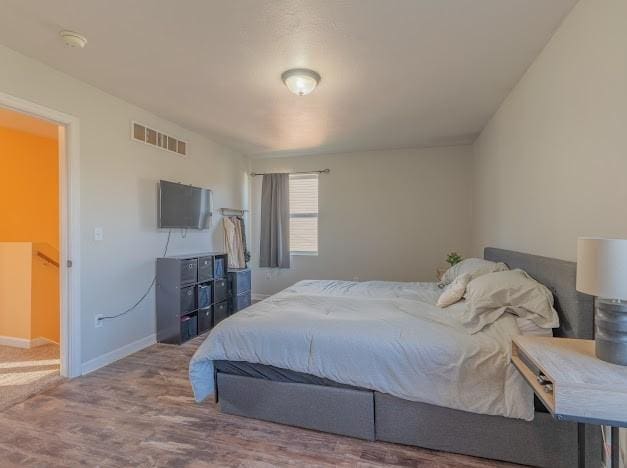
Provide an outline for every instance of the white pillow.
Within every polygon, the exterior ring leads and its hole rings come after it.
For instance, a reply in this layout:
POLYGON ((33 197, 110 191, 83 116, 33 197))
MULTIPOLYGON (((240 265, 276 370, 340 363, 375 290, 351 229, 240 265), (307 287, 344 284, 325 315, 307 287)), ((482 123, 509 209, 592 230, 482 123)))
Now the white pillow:
POLYGON ((436 305, 441 308, 447 307, 461 300, 465 294, 467 285, 471 280, 471 275, 467 273, 457 277, 457 278, 446 287, 438 299, 436 305))
POLYGON ((508 267, 503 263, 498 263, 478 258, 468 258, 454 265, 447 270, 442 277, 440 284, 440 286, 445 286, 451 283, 459 276, 467 273, 471 274, 473 279, 485 274, 501 271, 507 271, 508 267))
POLYGON ((518 317, 528 319, 542 328, 555 328, 559 326, 559 318, 553 306, 553 295, 546 287, 533 279, 524 270, 514 270, 485 274, 469 282, 466 289, 466 298, 467 306, 462 321, 469 329, 471 333, 476 333, 508 312, 518 317))

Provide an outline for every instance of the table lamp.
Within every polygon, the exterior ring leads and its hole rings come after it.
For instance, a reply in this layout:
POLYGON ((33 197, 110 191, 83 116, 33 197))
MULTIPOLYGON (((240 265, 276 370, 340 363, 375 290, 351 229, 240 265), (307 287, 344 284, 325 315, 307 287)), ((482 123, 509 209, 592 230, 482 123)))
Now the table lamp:
POLYGON ((597 297, 595 313, 595 342, 596 356, 605 361, 625 366, 627 365, 627 239, 583 238, 578 238, 576 290, 597 297))

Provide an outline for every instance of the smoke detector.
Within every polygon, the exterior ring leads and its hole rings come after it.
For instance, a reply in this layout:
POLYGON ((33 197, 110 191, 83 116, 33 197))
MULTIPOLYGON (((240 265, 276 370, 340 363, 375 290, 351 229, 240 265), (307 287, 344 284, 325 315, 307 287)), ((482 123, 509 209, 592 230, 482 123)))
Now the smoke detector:
POLYGON ((76 32, 67 30, 62 30, 59 34, 63 41, 68 47, 79 48, 84 48, 87 43, 86 37, 76 32))

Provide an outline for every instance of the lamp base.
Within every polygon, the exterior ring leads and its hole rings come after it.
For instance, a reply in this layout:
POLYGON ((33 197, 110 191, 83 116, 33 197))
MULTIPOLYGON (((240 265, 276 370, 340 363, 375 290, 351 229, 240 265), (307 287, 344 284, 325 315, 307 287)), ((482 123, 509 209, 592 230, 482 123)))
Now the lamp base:
POLYGON ((620 365, 627 366, 627 302, 617 300, 601 299, 597 299, 596 303, 595 328, 595 342, 596 356, 600 359, 612 363, 620 365))

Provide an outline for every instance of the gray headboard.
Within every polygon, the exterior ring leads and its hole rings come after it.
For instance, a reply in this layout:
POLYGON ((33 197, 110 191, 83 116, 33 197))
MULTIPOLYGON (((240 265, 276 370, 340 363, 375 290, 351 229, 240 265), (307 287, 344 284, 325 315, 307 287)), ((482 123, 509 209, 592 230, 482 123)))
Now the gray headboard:
POLYGON ((555 306, 560 318, 560 327, 554 334, 561 337, 591 339, 593 338, 593 297, 577 292, 575 288, 576 280, 576 263, 518 252, 489 247, 484 249, 484 258, 491 261, 506 263, 510 269, 519 268, 526 271, 535 279, 551 290, 555 299, 555 306))

